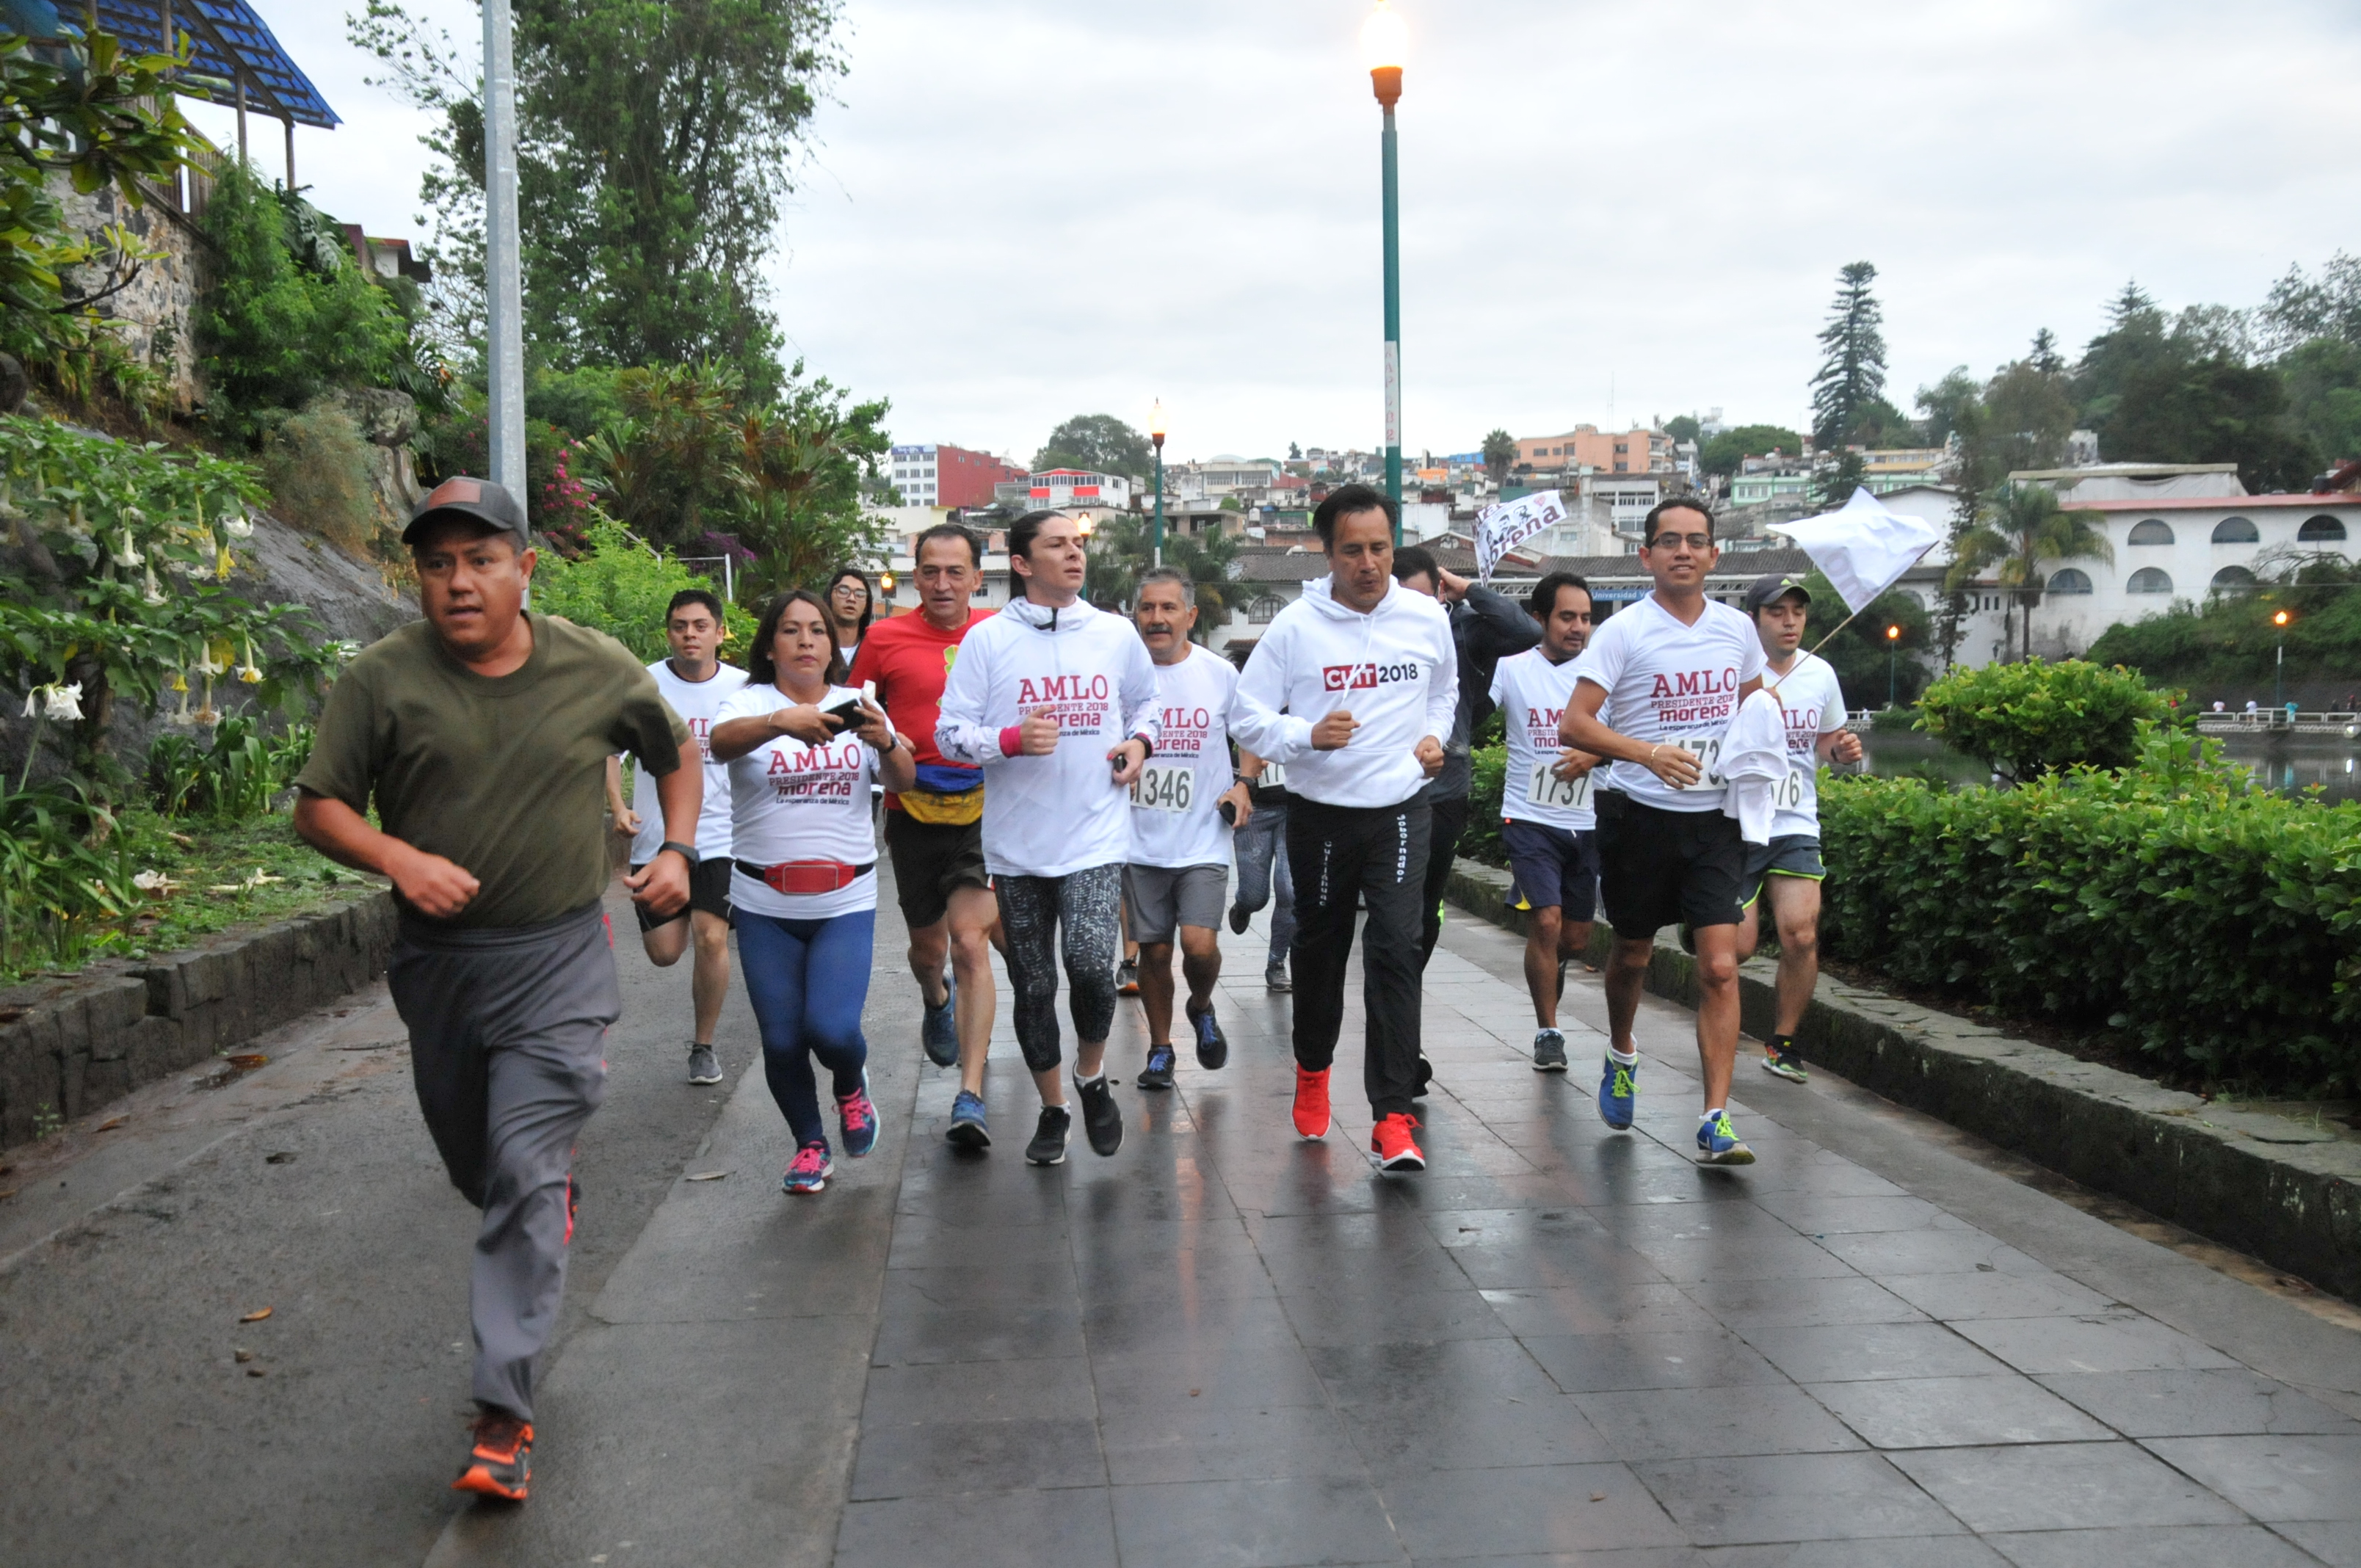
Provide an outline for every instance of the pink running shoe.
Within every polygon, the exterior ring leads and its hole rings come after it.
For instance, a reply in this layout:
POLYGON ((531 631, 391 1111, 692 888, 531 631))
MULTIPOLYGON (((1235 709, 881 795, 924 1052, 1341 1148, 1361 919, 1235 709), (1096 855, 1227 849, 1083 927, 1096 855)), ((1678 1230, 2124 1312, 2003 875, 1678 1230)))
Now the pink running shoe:
POLYGON ((867 1091, 868 1075, 864 1068, 862 1086, 851 1094, 838 1097, 841 1129, 849 1157, 857 1158, 868 1155, 875 1146, 878 1135, 878 1117, 876 1109, 867 1091))
POLYGON ((801 1147, 787 1167, 782 1180, 783 1190, 791 1194, 818 1192, 824 1189, 827 1179, 832 1173, 832 1164, 826 1143, 813 1143, 801 1147))

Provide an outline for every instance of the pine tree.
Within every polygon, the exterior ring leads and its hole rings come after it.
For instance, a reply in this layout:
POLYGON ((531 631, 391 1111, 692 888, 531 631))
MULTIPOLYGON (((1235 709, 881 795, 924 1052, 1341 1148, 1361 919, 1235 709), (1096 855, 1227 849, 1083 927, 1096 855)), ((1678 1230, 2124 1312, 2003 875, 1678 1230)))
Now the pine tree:
POLYGON ((1878 272, 1872 263, 1860 261, 1843 267, 1829 322, 1817 337, 1825 352, 1824 365, 1812 379, 1815 442, 1823 450, 1842 446, 1852 433, 1857 411, 1883 394, 1886 352, 1881 331, 1882 310, 1869 288, 1878 272))
POLYGON ((2028 361, 2034 369, 2045 376, 2061 375, 2067 367, 2062 356, 2059 353, 2055 335, 2050 329, 2044 327, 2037 332, 2033 340, 2028 361))

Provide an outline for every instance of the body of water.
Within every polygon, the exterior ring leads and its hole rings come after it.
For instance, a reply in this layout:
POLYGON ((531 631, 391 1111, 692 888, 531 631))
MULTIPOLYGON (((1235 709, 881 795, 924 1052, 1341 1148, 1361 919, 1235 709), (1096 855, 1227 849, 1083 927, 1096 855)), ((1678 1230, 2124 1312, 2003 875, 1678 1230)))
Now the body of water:
MULTIPOLYGON (((2269 789, 2290 795, 2318 785, 2328 801, 2361 800, 2361 743, 2333 735, 2293 734, 2278 736, 2239 735, 2221 737, 2225 756, 2254 770, 2269 789)), ((1958 784, 1988 783, 1989 770, 1931 737, 1913 731, 1863 732, 1866 771, 1885 776, 1936 776, 1958 784)))

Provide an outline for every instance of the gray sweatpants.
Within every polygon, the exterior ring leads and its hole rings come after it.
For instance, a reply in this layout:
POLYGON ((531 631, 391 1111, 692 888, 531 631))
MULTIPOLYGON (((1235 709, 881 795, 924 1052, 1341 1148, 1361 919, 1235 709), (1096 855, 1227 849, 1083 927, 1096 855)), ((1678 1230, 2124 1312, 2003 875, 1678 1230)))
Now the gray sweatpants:
POLYGON ((483 1212, 470 1277, 475 1347, 474 1398, 530 1420, 535 1363, 557 1323, 572 1229, 570 1169, 576 1138, 604 1096, 604 1036, 621 1010, 610 932, 598 906, 546 924, 522 928, 445 931, 405 916, 388 970, 391 996, 410 1033, 416 1091, 425 1121, 455 1187, 483 1212))

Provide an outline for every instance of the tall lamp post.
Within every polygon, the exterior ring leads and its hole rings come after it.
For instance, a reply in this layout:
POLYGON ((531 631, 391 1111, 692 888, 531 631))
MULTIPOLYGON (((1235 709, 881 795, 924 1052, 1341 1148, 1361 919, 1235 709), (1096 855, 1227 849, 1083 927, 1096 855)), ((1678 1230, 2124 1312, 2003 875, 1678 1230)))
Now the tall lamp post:
POLYGON ((1395 510, 1394 543, 1400 544, 1401 472, 1398 146, 1395 109, 1401 94, 1403 69, 1407 49, 1407 27, 1389 0, 1379 0, 1362 27, 1362 44, 1376 95, 1382 108, 1382 176, 1387 489, 1395 510))
POLYGON ((2273 622, 2278 631, 2275 668, 2275 710, 2284 708, 2284 630, 2290 619, 2290 613, 2283 609, 2274 614, 2273 622))
POLYGON ((526 479, 515 90, 510 0, 487 0, 483 6, 484 49, 485 247, 488 357, 489 478, 507 488, 521 507, 530 508, 526 479))
POLYGON ((1889 699, 1887 707, 1890 710, 1897 705, 1896 676, 1898 654, 1898 640, 1902 631, 1898 625, 1890 624, 1884 630, 1889 645, 1889 699))
POLYGON ((1154 449, 1154 516, 1152 534, 1152 565, 1159 569, 1163 565, 1162 556, 1165 531, 1163 470, 1162 454, 1166 438, 1166 419, 1159 399, 1153 403, 1150 415, 1150 435, 1154 449))

